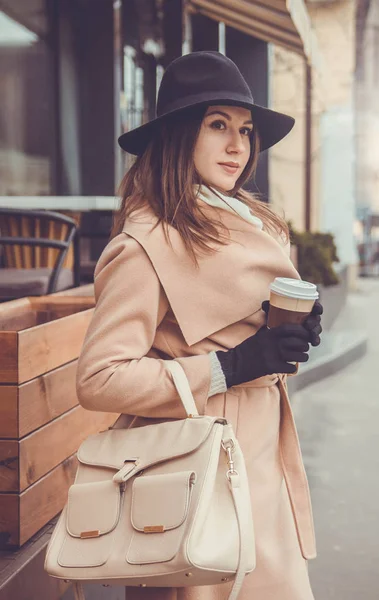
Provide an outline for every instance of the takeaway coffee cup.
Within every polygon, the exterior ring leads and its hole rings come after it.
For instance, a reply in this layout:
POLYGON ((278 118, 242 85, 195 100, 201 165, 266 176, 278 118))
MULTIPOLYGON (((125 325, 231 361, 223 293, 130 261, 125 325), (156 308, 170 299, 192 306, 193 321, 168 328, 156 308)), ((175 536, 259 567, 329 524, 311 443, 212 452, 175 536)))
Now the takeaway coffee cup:
POLYGON ((267 324, 269 329, 287 323, 296 323, 300 324, 304 321, 311 311, 315 302, 319 297, 316 285, 302 280, 278 277, 270 285, 270 302, 267 324))

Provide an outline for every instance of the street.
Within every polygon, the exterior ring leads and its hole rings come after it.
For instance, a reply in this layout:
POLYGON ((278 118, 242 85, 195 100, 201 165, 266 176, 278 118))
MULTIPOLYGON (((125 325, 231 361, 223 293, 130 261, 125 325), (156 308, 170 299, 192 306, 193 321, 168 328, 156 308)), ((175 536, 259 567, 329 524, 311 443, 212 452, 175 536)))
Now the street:
POLYGON ((335 324, 335 329, 367 330, 369 347, 366 356, 333 375, 309 386, 293 395, 292 400, 312 495, 318 551, 318 558, 309 564, 312 586, 316 600, 378 600, 379 594, 379 402, 378 384, 379 372, 379 280, 359 279, 358 291, 350 295, 348 303, 335 324))

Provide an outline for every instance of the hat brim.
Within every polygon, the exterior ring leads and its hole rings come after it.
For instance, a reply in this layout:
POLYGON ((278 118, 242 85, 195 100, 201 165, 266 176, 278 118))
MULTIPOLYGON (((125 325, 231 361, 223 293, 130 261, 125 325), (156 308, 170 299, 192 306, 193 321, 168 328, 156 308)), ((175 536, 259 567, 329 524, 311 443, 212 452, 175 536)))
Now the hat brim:
POLYGON ((175 114, 183 113, 183 116, 187 110, 196 106, 221 105, 240 106, 251 110, 254 126, 258 129, 260 140, 260 151, 266 150, 274 145, 284 138, 293 128, 295 121, 293 117, 255 104, 234 99, 226 98, 216 98, 212 100, 208 98, 206 101, 200 102, 179 108, 154 119, 132 130, 121 135, 118 139, 119 146, 125 151, 133 155, 142 155, 156 130, 164 120, 175 114))

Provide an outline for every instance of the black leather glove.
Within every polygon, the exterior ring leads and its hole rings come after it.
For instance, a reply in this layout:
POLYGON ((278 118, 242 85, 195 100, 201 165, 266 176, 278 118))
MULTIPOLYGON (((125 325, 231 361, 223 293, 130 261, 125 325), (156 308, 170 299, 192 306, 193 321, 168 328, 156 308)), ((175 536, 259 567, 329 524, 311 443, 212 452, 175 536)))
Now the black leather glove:
MULTIPOLYGON (((323 313, 323 307, 321 303, 317 300, 316 300, 312 310, 309 315, 302 324, 309 333, 309 337, 308 341, 314 347, 320 345, 320 335, 322 331, 321 320, 321 316, 323 313)), ((264 301, 262 304, 262 309, 267 315, 269 310, 269 301, 264 301)))
POLYGON ((289 364, 289 361, 298 362, 304 362, 308 361, 309 342, 309 331, 299 324, 285 324, 278 327, 269 329, 265 326, 259 329, 256 334, 248 338, 234 348, 227 351, 217 351, 216 354, 222 367, 228 388, 243 383, 257 379, 265 375, 277 373, 295 373, 297 369, 296 365, 289 364))

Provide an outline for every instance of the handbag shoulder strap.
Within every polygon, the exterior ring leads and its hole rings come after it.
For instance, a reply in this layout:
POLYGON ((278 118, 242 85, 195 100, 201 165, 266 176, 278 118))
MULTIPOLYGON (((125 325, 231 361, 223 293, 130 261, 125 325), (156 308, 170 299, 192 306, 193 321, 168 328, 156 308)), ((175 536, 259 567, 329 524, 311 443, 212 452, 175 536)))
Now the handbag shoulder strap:
POLYGON ((185 410, 188 416, 191 415, 199 415, 192 393, 187 377, 184 370, 181 365, 177 361, 173 360, 165 360, 164 362, 171 375, 184 407, 185 410))

